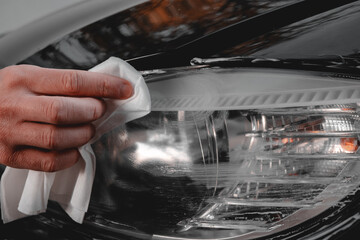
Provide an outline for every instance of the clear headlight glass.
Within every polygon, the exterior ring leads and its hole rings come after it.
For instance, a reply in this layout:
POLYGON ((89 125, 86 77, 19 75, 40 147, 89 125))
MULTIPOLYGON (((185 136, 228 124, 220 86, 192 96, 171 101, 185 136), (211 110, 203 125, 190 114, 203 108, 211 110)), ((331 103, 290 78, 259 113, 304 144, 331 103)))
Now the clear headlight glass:
POLYGON ((360 118, 355 100, 358 83, 354 81, 344 87, 344 81, 327 77, 298 73, 290 76, 289 72, 247 73, 225 70, 204 69, 201 76, 187 73, 187 78, 183 74, 158 75, 147 77, 153 103, 153 110, 149 115, 131 122, 106 135, 94 145, 98 167, 90 210, 86 220, 104 228, 149 234, 156 239, 188 239, 247 238, 261 236, 287 229, 313 218, 336 204, 359 185, 360 164, 358 155, 360 118), (242 80, 241 74, 266 83, 260 86, 260 92, 254 92, 256 83, 252 83, 249 90, 242 80), (174 95, 179 89, 170 90, 171 81, 184 90, 188 89, 183 97, 174 95), (237 94, 236 90, 245 93, 254 100, 243 100, 244 94, 237 94), (326 91, 331 93, 316 99, 317 93, 326 91), (299 81, 308 82, 308 86, 301 89, 299 81), (342 92, 352 86, 353 91, 347 95, 342 92), (273 85, 283 78, 286 85, 273 85), (327 86, 318 84, 325 79, 327 86), (339 91, 336 96, 331 91, 339 91), (272 106, 268 101, 275 101, 272 106))

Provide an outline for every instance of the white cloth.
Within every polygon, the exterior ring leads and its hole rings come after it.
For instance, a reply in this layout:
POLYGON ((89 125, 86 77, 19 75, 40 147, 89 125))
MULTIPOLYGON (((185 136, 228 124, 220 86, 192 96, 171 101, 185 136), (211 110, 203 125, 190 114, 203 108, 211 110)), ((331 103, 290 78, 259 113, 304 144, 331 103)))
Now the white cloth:
POLYGON ((146 85, 143 78, 140 73, 127 63, 117 58, 111 57, 106 61, 89 70, 91 71, 109 74, 121 77, 131 82, 135 91, 131 98, 124 100, 119 100, 105 99, 107 110, 104 116, 100 119, 94 122, 96 129, 96 133, 93 139, 87 144, 79 148, 80 153, 82 157, 75 165, 67 169, 53 173, 48 173, 23 169, 18 169, 7 167, 2 177, 0 190, 2 219, 5 223, 30 215, 38 214, 46 211, 48 199, 57 201, 72 219, 81 224, 88 208, 95 171, 95 157, 90 144, 93 143, 105 133, 120 125, 145 115, 150 112, 150 96, 146 85))

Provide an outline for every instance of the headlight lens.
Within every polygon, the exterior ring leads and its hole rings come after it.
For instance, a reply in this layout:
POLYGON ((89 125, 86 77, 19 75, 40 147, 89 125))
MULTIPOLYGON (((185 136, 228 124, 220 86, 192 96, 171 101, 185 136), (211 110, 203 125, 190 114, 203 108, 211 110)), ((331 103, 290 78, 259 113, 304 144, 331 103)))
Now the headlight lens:
MULTIPOLYGON (((175 235, 197 237, 201 236, 205 230, 220 229, 239 234, 255 231, 267 232, 284 226, 289 227, 309 219, 324 210, 336 204, 359 184, 358 174, 360 170, 357 153, 359 117, 356 113, 356 104, 257 110, 240 110, 205 112, 182 111, 170 112, 153 112, 145 118, 134 121, 121 133, 111 134, 106 137, 112 156, 107 155, 104 159, 111 159, 110 168, 118 167, 117 174, 107 180, 109 185, 123 191, 128 188, 129 178, 123 175, 123 171, 133 171, 135 182, 140 185, 140 189, 127 189, 129 193, 145 191, 142 195, 147 203, 135 207, 141 209, 145 206, 159 211, 155 215, 164 217, 156 223, 156 228, 163 223, 165 228, 171 228, 175 235), (156 202, 151 207, 151 201, 162 200, 164 205, 160 207, 156 202), (124 141, 130 144, 124 147, 124 141), (119 145, 123 148, 120 152, 119 145)), ((133 204, 129 198, 125 205, 118 205, 115 201, 113 207, 118 210, 133 204)), ((121 202, 128 197, 119 195, 121 202)), ((146 227, 152 228, 153 221, 146 227)), ((158 229, 159 234, 165 229, 158 229)))
POLYGON ((336 205, 359 185, 360 166, 358 153, 360 117, 358 113, 359 82, 319 76, 308 73, 257 70, 217 69, 187 70, 183 73, 168 73, 147 77, 152 99, 152 111, 149 115, 131 122, 104 136, 93 146, 97 157, 97 172, 90 209, 85 222, 114 233, 119 233, 138 238, 150 235, 156 239, 188 239, 251 238, 275 233, 298 225, 336 205))

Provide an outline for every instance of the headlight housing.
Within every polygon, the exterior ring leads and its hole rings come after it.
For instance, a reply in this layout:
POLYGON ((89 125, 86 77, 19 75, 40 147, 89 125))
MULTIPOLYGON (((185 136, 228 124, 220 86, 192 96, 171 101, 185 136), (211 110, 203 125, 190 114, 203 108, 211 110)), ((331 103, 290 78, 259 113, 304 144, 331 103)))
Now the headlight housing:
POLYGON ((77 232, 92 231, 96 236, 118 236, 142 239, 245 239, 280 234, 312 221, 320 216, 330 217, 332 212, 344 204, 343 200, 355 193, 360 183, 359 175, 360 165, 358 152, 360 123, 359 109, 360 85, 357 81, 336 78, 330 74, 296 71, 236 68, 223 69, 196 67, 183 69, 145 72, 152 100, 152 112, 143 118, 130 122, 106 135, 93 145, 97 158, 97 171, 90 208, 84 223, 77 232))
POLYGON ((159 239, 171 237, 186 238, 218 238, 247 236, 250 232, 256 236, 265 235, 292 227, 312 218, 338 203, 359 185, 358 141, 359 119, 357 102, 359 82, 317 75, 313 73, 276 70, 224 69, 205 69, 176 72, 152 72, 147 79, 152 98, 152 111, 148 116, 134 121, 104 137, 94 146, 101 163, 100 170, 103 174, 107 192, 107 200, 97 193, 97 203, 112 209, 101 213, 102 217, 127 224, 154 235, 159 239))

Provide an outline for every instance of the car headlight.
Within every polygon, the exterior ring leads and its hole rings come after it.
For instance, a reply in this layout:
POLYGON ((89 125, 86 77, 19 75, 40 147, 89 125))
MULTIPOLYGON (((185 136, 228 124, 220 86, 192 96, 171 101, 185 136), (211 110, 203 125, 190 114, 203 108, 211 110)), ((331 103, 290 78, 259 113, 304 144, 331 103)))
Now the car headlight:
POLYGON ((89 212, 84 223, 96 228, 97 233, 103 231, 139 238, 145 238, 151 236, 155 239, 189 239, 252 238, 272 234, 292 228, 313 218, 335 206, 359 186, 360 163, 358 154, 360 123, 358 107, 360 83, 313 72, 234 68, 226 69, 191 67, 190 69, 178 71, 155 71, 146 76, 152 99, 152 111, 149 115, 131 122, 104 136, 93 146, 97 157, 97 173, 89 212))

